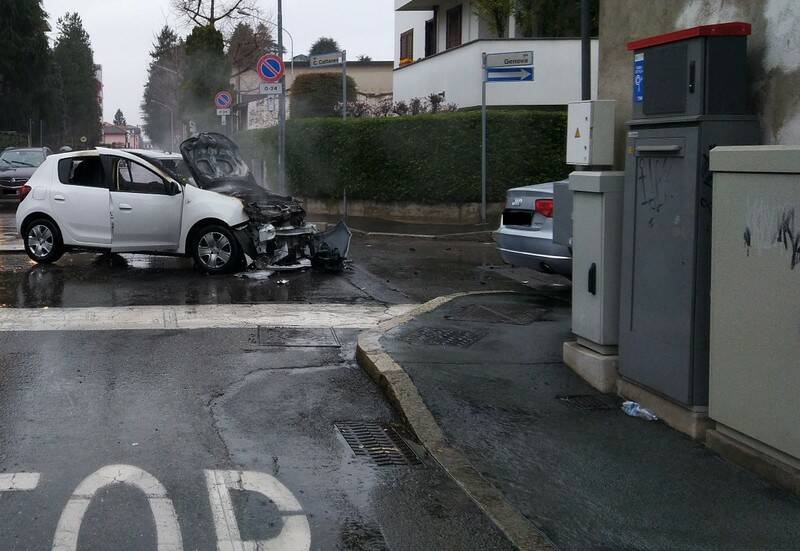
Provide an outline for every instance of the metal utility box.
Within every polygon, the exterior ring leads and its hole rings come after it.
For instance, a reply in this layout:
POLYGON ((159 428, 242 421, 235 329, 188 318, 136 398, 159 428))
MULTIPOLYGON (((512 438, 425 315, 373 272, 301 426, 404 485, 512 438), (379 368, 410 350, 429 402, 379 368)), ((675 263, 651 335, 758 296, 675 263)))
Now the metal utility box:
POLYGON ((746 23, 735 22, 696 27, 631 42, 627 48, 634 51, 633 98, 633 119, 649 117, 668 117, 678 115, 745 115, 747 106, 746 39, 752 28, 746 23))
POLYGON ((602 353, 607 353, 605 348, 618 345, 619 315, 619 282, 621 246, 624 172, 573 172, 569 178, 569 188, 573 195, 573 275, 572 298, 572 332, 586 341, 580 343, 602 353))
POLYGON ((572 219, 573 197, 567 181, 562 182, 554 182, 553 187, 554 210, 553 217, 553 242, 562 245, 569 247, 572 245, 572 219))
POLYGON ((709 416, 716 421, 718 431, 771 455, 788 454, 797 469, 800 465, 800 410, 796 404, 800 385, 800 292, 800 190, 800 146, 763 146, 759 147, 720 147, 711 152, 711 169, 714 174, 712 248, 710 375, 709 416))
MULTIPOLYGON (((759 143, 759 129, 755 117, 736 114, 684 114, 675 117, 649 116, 629 122, 626 156, 622 255, 619 348, 621 376, 688 407, 705 407, 708 402, 708 359, 712 182, 709 170, 709 151, 717 145, 750 145, 759 143)), ((628 45, 639 53, 643 40, 628 45)), ((656 36, 652 41, 660 46, 669 43, 656 36)), ((705 65, 705 74, 714 74, 714 67, 705 65)), ((690 29, 688 41, 696 40, 695 33, 690 29)), ((647 70, 656 70, 651 60, 647 70)), ((743 57, 740 61, 743 72, 745 61, 743 57)))
POLYGON ((567 164, 582 166, 602 165, 609 166, 613 164, 615 107, 616 102, 612 100, 593 100, 569 103, 568 108, 567 139, 567 164))

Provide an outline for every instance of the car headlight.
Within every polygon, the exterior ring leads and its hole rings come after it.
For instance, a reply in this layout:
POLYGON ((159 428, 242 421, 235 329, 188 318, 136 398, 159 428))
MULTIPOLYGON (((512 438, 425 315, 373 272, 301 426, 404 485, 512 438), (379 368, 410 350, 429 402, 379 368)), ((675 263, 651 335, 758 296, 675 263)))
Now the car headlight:
POLYGON ((276 236, 276 231, 275 227, 271 224, 266 224, 259 227, 259 241, 262 242, 269 241, 273 240, 276 236))

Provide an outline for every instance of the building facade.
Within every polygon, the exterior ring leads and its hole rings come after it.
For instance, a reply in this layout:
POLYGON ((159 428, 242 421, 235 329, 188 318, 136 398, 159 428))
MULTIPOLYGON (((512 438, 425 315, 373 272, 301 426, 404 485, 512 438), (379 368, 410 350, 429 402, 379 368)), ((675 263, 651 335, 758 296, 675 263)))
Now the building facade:
MULTIPOLYGON (((348 100, 376 103, 392 99, 392 69, 393 65, 391 61, 347 61, 347 73, 355 82, 357 90, 357 97, 348 100)), ((278 124, 278 98, 267 98, 247 103, 238 110, 238 130, 270 127, 278 124)), ((285 83, 287 95, 287 117, 291 117, 291 91, 295 78, 303 74, 324 72, 341 74, 341 66, 322 69, 311 69, 308 59, 302 60, 296 55, 294 62, 287 61, 285 83)), ((262 81, 255 70, 251 69, 234 75, 231 79, 232 89, 241 96, 254 95, 258 94, 259 86, 262 81)))
POLYGON ((102 134, 102 138, 101 142, 103 146, 114 148, 125 148, 140 149, 142 146, 142 133, 139 127, 130 125, 122 126, 115 125, 108 123, 103 123, 101 130, 102 134))
POLYGON ((642 0, 602 0, 600 4, 600 34, 602 38, 600 49, 601 73, 599 77, 599 98, 617 100, 616 115, 616 160, 618 168, 624 166, 625 124, 632 116, 633 54, 625 48, 628 41, 701 25, 738 21, 752 24, 752 34, 748 38, 748 70, 750 81, 750 106, 754 114, 758 115, 761 126, 763 143, 785 145, 800 143, 800 96, 797 92, 800 82, 800 36, 796 30, 800 24, 800 4, 795 0, 648 0, 648 9, 638 9, 642 0))
MULTIPOLYGON (((433 94, 443 94, 446 102, 455 104, 458 108, 469 108, 481 105, 482 54, 518 51, 534 51, 534 82, 508 83, 489 85, 487 91, 487 104, 493 106, 557 106, 581 99, 581 44, 579 38, 556 38, 522 37, 514 16, 510 16, 502 36, 498 36, 485 21, 476 15, 471 0, 395 0, 395 58, 393 78, 394 99, 400 101, 427 97, 433 94)), ((596 97, 597 85, 598 41, 593 38, 591 47, 592 77, 592 95, 596 97)))

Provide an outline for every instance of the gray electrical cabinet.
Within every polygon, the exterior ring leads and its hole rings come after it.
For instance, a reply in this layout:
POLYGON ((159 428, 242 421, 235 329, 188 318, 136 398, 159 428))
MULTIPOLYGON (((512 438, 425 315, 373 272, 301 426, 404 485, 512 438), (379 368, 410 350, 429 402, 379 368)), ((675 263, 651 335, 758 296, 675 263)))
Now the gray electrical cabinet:
POLYGON ((619 368, 622 377, 689 407, 706 407, 708 400, 711 217, 712 201, 712 177, 709 171, 709 151, 718 145, 751 145, 759 142, 759 128, 755 117, 740 114, 739 101, 708 95, 709 91, 728 87, 732 97, 745 97, 747 79, 741 76, 746 68, 745 48, 733 48, 729 57, 708 54, 719 51, 716 41, 745 40, 750 25, 737 23, 691 29, 631 43, 628 48, 634 50, 634 113, 643 117, 629 122, 626 157, 620 305, 619 368), (654 74, 663 82, 673 77, 686 88, 680 92, 681 101, 665 106, 669 97, 655 98, 648 113, 647 95, 653 86, 641 86, 654 74), (726 83, 713 81, 728 74, 736 75, 726 83), (651 49, 660 50, 660 56, 649 56, 651 49), (724 63, 724 70, 716 70, 715 63, 724 63), (703 74, 705 79, 701 86, 697 76, 703 74), (678 49, 671 56, 663 53, 678 49), (735 113, 720 113, 727 108, 735 113), (671 48, 677 44, 687 48, 671 48))
POLYGON ((569 188, 573 194, 573 273, 572 306, 572 331, 579 339, 579 343, 602 354, 617 351, 609 349, 618 345, 619 311, 619 282, 621 239, 622 203, 624 172, 587 172, 570 173, 569 188))

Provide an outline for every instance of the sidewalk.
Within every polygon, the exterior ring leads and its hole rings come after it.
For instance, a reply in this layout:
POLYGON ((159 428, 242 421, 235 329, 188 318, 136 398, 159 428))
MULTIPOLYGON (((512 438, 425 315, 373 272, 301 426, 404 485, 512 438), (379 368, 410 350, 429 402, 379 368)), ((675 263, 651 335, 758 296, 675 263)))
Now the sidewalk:
MULTIPOLYGON (((349 216, 346 221, 352 232, 368 235, 409 236, 432 239, 441 238, 451 239, 452 238, 492 240, 491 233, 497 229, 499 221, 495 220, 487 224, 469 225, 462 225, 427 223, 411 223, 364 217, 349 216)), ((337 223, 342 217, 338 215, 310 214, 306 217, 311 222, 337 223)))
MULTIPOLYGON (((369 332, 360 340, 359 361, 385 387, 422 440, 445 467, 454 462, 439 451, 452 447, 518 511, 561 549, 796 549, 800 540, 800 498, 776 488, 661 423, 651 423, 622 414, 616 397, 600 395, 560 362, 562 342, 570 337, 570 309, 565 300, 540 292, 521 294, 470 295, 451 300, 379 335, 369 332), (431 413, 444 442, 428 445, 437 432, 424 422, 431 413), (582 402, 570 404, 558 397, 578 395, 582 402), (422 400, 414 407, 415 388, 422 400), (581 404, 602 409, 581 409, 581 404), (411 388, 402 388, 404 378, 411 388)), ((480 492, 470 491, 476 480, 459 480, 463 468, 452 474, 481 505, 480 492)), ((484 507, 503 529, 504 515, 491 505, 484 507)))

